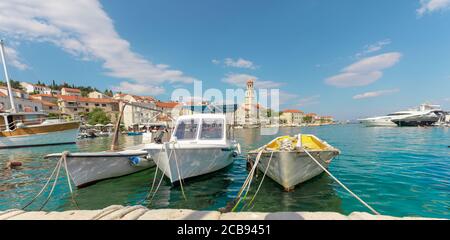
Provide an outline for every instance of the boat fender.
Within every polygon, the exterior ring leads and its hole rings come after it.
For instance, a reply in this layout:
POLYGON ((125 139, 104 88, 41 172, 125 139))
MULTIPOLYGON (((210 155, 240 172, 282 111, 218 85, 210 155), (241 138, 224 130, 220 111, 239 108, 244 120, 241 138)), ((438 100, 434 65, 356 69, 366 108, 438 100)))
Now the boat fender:
POLYGON ((237 151, 233 151, 232 156, 233 157, 235 158, 239 156, 239 155, 237 151))
POLYGON ((142 161, 140 157, 136 156, 131 156, 133 157, 129 157, 130 163, 132 166, 139 166, 141 162, 142 161))

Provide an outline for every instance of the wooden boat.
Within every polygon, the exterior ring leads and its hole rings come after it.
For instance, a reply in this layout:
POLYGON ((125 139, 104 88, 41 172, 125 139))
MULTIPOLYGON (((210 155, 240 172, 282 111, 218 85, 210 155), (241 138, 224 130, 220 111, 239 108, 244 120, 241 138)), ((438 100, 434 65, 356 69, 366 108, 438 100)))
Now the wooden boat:
MULTIPOLYGON (((77 187, 79 188, 90 185, 98 181, 132 174, 149 168, 155 165, 152 160, 148 158, 148 152, 137 149, 127 149, 127 150, 116 152, 97 152, 69 153, 67 156, 67 167, 71 178, 77 187)), ((62 153, 56 153, 45 156, 45 158, 61 159, 62 153)))
POLYGON ((310 179, 322 173, 323 169, 314 161, 311 158, 308 153, 318 160, 323 167, 327 168, 333 158, 340 154, 340 151, 313 135, 301 134, 293 137, 289 136, 277 137, 266 145, 257 149, 253 150, 248 153, 248 161, 254 164, 260 151, 261 154, 257 168, 264 173, 267 168, 267 175, 282 186, 288 191, 293 189, 297 185, 310 179))
POLYGON ((38 146, 60 144, 75 143, 77 138, 80 125, 80 121, 70 121, 68 122, 56 119, 47 119, 47 114, 42 112, 21 112, 16 110, 17 107, 21 110, 20 104, 16 105, 7 70, 4 53, 3 41, 0 41, 0 53, 7 85, 10 109, 0 112, 0 148, 12 148, 38 146))
POLYGON ((182 180, 214 172, 224 168, 230 165, 239 152, 239 145, 234 141, 229 139, 226 124, 226 120, 225 115, 215 114, 193 114, 195 115, 182 116, 177 119, 176 126, 169 142, 161 144, 153 143, 145 145, 144 149, 149 152, 151 157, 161 171, 169 178, 172 183, 176 183, 182 180))

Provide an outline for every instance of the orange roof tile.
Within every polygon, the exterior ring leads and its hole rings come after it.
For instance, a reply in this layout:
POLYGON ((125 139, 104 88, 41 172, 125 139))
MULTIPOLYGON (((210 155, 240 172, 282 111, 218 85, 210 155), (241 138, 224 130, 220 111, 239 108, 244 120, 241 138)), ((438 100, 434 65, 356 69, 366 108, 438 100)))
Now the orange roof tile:
POLYGON ((177 102, 156 102, 156 106, 162 108, 174 108, 180 104, 177 102))
POLYGON ((305 113, 303 111, 292 109, 286 109, 288 110, 283 110, 283 113, 305 113))
POLYGON ((70 88, 63 88, 60 90, 63 90, 67 92, 81 93, 81 90, 80 89, 70 88))
POLYGON ((95 103, 117 103, 117 101, 112 99, 104 98, 89 98, 76 96, 58 95, 58 99, 60 100, 67 101, 88 102, 95 103))

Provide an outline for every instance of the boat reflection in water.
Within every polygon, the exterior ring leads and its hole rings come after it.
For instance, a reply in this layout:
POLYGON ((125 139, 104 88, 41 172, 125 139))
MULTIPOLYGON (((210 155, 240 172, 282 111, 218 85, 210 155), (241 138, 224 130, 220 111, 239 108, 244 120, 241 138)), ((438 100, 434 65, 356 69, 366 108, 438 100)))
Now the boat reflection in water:
MULTIPOLYGON (((167 178, 163 182, 151 203, 147 200, 144 205, 150 208, 160 208, 183 209, 208 210, 217 210, 226 205, 226 200, 229 193, 228 189, 233 182, 230 172, 231 166, 210 174, 201 176, 190 179, 189 183, 182 186, 186 196, 185 200, 180 185, 173 186, 167 178)), ((158 179, 161 173, 158 173, 158 179)))
MULTIPOLYGON (((151 208, 159 209, 164 208, 178 208, 204 210, 205 209, 216 210, 226 204, 225 197, 229 192, 227 190, 232 181, 228 173, 229 167, 214 173, 194 178, 187 184, 182 186, 186 196, 184 200, 180 186, 173 186, 167 178, 163 180, 152 202, 146 198, 150 190, 155 172, 155 168, 153 168, 124 177, 106 180, 93 185, 87 188, 77 189, 75 198, 80 209, 100 209, 112 205, 135 205, 139 204, 151 208)), ((68 196, 61 209, 72 209, 75 207, 68 196)), ((158 184, 162 173, 159 170, 155 185, 158 184)))

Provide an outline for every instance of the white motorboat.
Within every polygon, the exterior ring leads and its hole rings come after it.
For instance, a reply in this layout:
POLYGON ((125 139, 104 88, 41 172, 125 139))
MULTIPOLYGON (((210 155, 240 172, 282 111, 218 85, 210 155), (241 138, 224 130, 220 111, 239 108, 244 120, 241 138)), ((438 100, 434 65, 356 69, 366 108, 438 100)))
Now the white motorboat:
POLYGON ((226 127, 226 120, 225 115, 217 114, 193 114, 195 115, 182 116, 177 119, 176 125, 169 142, 161 144, 156 143, 146 144, 144 150, 148 151, 151 157, 159 169, 169 178, 172 183, 176 183, 182 180, 214 172, 224 168, 232 164, 234 159, 239 153, 239 144, 234 141, 229 139, 229 133, 226 127))
MULTIPOLYGON (((112 152, 97 152, 69 153, 66 158, 68 171, 72 180, 78 188, 90 185, 99 181, 112 178, 123 176, 138 172, 149 168, 155 165, 152 160, 148 158, 148 153, 145 151, 137 149, 129 149, 124 151, 112 152)), ((60 159, 63 153, 56 153, 45 156, 45 158, 51 158, 60 159)))
POLYGON ((254 165, 260 153, 259 161, 257 167, 261 172, 265 173, 267 168, 267 175, 276 182, 280 184, 287 191, 292 190, 295 186, 321 174, 324 170, 308 155, 310 154, 326 169, 329 165, 333 158, 340 154, 340 151, 313 135, 300 134, 293 137, 289 136, 285 136, 277 137, 266 145, 257 149, 253 150, 248 153, 248 161, 254 165))

